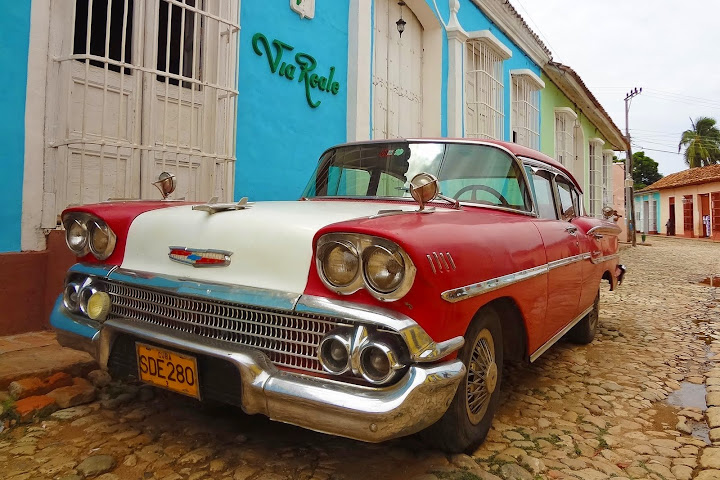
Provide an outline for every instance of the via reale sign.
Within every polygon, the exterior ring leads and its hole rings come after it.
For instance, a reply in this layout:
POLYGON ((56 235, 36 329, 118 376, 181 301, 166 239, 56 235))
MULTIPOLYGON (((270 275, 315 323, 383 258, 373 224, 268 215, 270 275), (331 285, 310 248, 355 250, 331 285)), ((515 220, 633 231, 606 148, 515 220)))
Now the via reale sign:
POLYGON ((290 81, 296 80, 304 86, 305 95, 308 105, 312 108, 317 108, 321 103, 320 98, 324 95, 337 95, 340 89, 340 83, 334 79, 336 68, 331 66, 326 76, 316 73, 317 61, 312 55, 301 52, 296 53, 293 58, 291 55, 283 56, 287 52, 292 52, 295 47, 276 39, 270 42, 264 34, 256 33, 252 38, 252 47, 257 56, 266 56, 271 74, 276 74, 290 81))

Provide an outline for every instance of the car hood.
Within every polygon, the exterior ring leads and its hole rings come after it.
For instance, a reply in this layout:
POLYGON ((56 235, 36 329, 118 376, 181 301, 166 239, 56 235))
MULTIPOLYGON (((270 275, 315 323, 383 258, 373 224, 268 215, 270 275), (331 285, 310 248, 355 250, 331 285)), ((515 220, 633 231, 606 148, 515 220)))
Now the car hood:
POLYGON ((233 284, 275 290, 302 295, 305 288, 312 259, 313 239, 318 230, 330 224, 372 216, 385 209, 415 211, 418 205, 364 201, 296 201, 292 202, 258 202, 243 210, 224 211, 212 214, 185 206, 155 210, 141 214, 132 222, 128 234, 125 254, 121 267, 125 269, 168 275, 208 282, 233 284), (169 259, 170 246, 202 250, 219 250, 231 252, 230 265, 218 267, 196 267, 169 259))

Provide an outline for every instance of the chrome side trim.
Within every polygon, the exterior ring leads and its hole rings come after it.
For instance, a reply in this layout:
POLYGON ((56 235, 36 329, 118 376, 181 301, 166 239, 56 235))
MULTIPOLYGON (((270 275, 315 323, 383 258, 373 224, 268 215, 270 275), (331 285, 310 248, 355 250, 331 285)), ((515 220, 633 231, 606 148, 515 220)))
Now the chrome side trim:
POLYGON ((524 270, 465 286, 445 291, 441 294, 442 298, 448 302, 453 303, 471 298, 533 278, 540 275, 548 273, 550 270, 592 258, 589 253, 584 253, 573 256, 553 261, 543 265, 524 270))
POLYGON ((575 319, 571 322, 564 328, 556 334, 544 344, 535 351, 530 357, 530 362, 534 362, 538 358, 562 337, 580 321, 589 313, 593 310, 593 306, 591 306, 582 313, 575 319))
POLYGON ((464 343, 464 338, 459 336, 440 342, 436 342, 412 319, 400 313, 391 310, 348 302, 333 300, 322 297, 307 295, 302 295, 296 307, 296 312, 316 314, 340 318, 345 320, 383 327, 393 330, 401 336, 407 345, 411 362, 435 362, 460 349, 464 343))
POLYGON ((613 223, 608 222, 605 224, 593 227, 589 230, 588 230, 587 234, 591 236, 600 235, 605 235, 618 236, 622 231, 620 227, 613 223))
POLYGON ((603 262, 619 258, 619 254, 610 254, 612 255, 602 256, 604 257, 591 258, 591 263, 596 264, 603 263, 603 262))

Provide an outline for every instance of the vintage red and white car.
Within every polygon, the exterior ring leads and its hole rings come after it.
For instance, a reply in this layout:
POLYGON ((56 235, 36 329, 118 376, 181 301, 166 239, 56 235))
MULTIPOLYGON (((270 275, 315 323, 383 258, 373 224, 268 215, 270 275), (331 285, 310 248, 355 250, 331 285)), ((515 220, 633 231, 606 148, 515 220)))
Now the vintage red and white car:
MULTIPOLYGON (((374 443, 422 431, 434 445, 449 451, 463 451, 480 443, 486 436, 498 403, 504 361, 533 361, 566 334, 578 344, 592 341, 597 326, 601 281, 614 289, 625 271, 618 263, 618 227, 611 221, 583 216, 581 189, 565 167, 539 152, 508 143, 460 140, 402 139, 343 144, 323 153, 300 201, 191 204, 168 200, 111 202, 67 208, 62 217, 69 247, 80 259, 70 270, 50 320, 62 344, 90 352, 114 377, 135 379, 200 399, 220 401, 241 407, 245 412, 319 431, 374 443)), ((159 185, 168 194, 175 179, 165 174, 159 185)))

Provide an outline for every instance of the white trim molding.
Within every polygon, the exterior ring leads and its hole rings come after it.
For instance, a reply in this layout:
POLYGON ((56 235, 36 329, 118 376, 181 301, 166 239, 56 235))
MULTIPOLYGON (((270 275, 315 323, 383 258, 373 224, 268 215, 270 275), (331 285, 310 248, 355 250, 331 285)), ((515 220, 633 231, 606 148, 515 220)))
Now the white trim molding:
POLYGON ((347 141, 355 141, 366 140, 370 138, 371 99, 371 62, 367 60, 372 58, 372 37, 373 33, 372 22, 372 3, 364 0, 350 0, 348 27, 348 58, 356 60, 348 62, 347 109, 347 141))
POLYGON ((551 60, 551 53, 540 41, 521 17, 512 13, 517 13, 513 7, 505 0, 472 0, 475 5, 495 24, 538 66, 543 67, 551 60))
POLYGON ((478 40, 484 42, 496 50, 503 60, 506 60, 512 57, 512 51, 499 40, 495 36, 490 30, 480 30, 476 31, 468 32, 468 39, 473 40, 478 40))
POLYGON ((604 146, 605 142, 606 143, 604 139, 598 137, 594 137, 589 139, 589 142, 592 143, 600 144, 600 147, 604 146))
POLYGON ((556 115, 558 114, 562 114, 570 116, 573 120, 577 120, 578 116, 576 112, 570 107, 555 107, 554 111, 556 115))
POLYGON ((31 7, 30 38, 28 54, 28 68, 25 111, 25 137, 24 170, 22 197, 21 246, 22 251, 30 251, 45 250, 46 240, 42 230, 44 176, 45 138, 46 88, 48 65, 48 55, 50 28, 50 2, 42 1, 33 1, 31 7))
POLYGON ((513 69, 509 71, 511 76, 525 76, 530 81, 534 84, 537 90, 541 90, 545 88, 545 82, 536 74, 532 70, 528 69, 513 69))
POLYGON ((448 137, 462 138, 464 134, 463 122, 464 114, 464 66, 465 44, 469 37, 460 24, 456 16, 460 6, 459 0, 450 0, 451 15, 446 30, 448 41, 448 63, 447 96, 447 133, 448 137))

